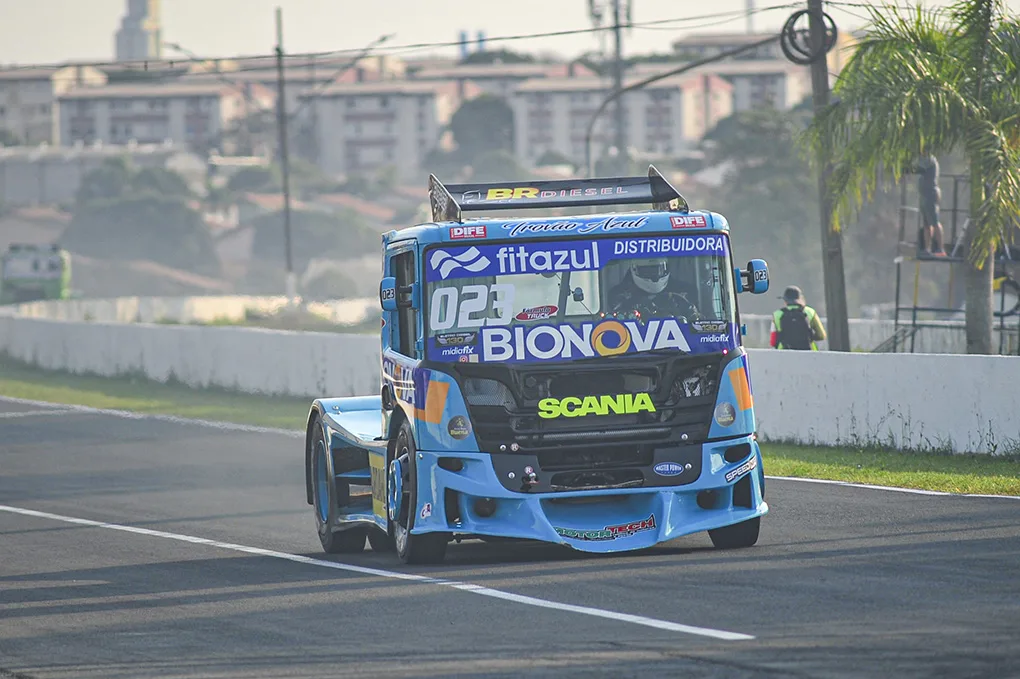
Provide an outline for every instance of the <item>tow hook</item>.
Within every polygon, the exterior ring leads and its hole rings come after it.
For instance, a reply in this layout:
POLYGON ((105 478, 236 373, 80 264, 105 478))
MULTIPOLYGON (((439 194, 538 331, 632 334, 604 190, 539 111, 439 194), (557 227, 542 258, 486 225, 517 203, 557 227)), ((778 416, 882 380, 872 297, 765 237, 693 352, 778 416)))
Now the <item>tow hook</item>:
POLYGON ((527 492, 534 486, 538 485, 539 481, 537 476, 532 467, 526 467, 522 476, 522 485, 521 490, 527 492))

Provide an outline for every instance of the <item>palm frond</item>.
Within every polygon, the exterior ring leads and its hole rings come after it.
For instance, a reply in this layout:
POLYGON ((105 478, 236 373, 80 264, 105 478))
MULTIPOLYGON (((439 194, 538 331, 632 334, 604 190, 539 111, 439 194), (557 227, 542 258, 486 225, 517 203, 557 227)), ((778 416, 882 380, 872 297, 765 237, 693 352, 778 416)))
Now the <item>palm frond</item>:
POLYGON ((942 14, 937 11, 917 11, 911 16, 902 15, 897 9, 883 15, 874 10, 874 26, 864 40, 865 48, 855 53, 833 88, 838 102, 815 117, 804 138, 813 151, 832 164, 829 187, 834 210, 834 228, 840 228, 878 189, 881 177, 890 185, 898 182, 904 171, 914 165, 921 154, 947 152, 964 141, 965 122, 975 110, 962 88, 965 79, 958 57, 953 51, 949 33, 941 25, 942 14))
POLYGON ((983 260, 983 256, 991 247, 1000 243, 1004 235, 1010 236, 1020 214, 1020 144, 1016 143, 1014 135, 982 116, 971 120, 967 127, 966 151, 972 163, 978 167, 985 184, 984 199, 980 205, 971 207, 971 223, 976 230, 973 236, 970 258, 976 264, 983 260))
POLYGON ((948 10, 954 30, 951 37, 956 44, 961 59, 965 61, 969 70, 979 73, 983 71, 987 59, 988 45, 996 23, 1003 14, 1004 4, 1001 0, 957 0, 948 10))

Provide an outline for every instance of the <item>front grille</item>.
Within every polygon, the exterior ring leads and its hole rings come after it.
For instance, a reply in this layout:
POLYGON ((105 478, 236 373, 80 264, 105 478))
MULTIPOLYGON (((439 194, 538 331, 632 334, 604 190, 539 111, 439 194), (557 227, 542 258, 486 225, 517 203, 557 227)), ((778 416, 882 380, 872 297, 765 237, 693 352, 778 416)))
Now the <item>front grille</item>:
POLYGON ((703 442, 708 435, 722 364, 719 356, 684 356, 617 359, 588 365, 525 366, 458 363, 445 366, 460 382, 480 449, 492 452, 506 450, 515 442, 520 453, 541 454, 545 452, 582 446, 587 450, 614 446, 618 455, 621 442, 626 441, 631 447, 677 440, 685 433, 684 444, 703 442), (545 398, 584 397, 648 392, 655 407, 655 412, 564 417, 547 419, 538 416, 538 402, 545 398))
POLYGON ((630 446, 617 446, 573 448, 565 448, 543 451, 538 453, 539 466, 546 471, 556 471, 574 469, 601 469, 634 466, 649 466, 653 460, 653 451, 651 446, 630 446))

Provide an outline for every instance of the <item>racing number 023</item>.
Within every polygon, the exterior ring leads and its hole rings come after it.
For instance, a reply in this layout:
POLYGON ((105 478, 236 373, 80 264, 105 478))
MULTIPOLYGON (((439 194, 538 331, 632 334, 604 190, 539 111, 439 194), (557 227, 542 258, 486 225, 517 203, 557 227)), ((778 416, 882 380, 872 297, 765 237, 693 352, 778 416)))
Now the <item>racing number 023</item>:
POLYGON ((507 325, 511 322, 514 297, 514 286, 506 284, 494 284, 490 286, 482 285, 466 285, 461 289, 454 287, 439 288, 434 291, 430 304, 430 331, 448 330, 454 327, 461 329, 486 325, 495 326, 507 325), (492 315, 486 316, 472 317, 472 314, 480 314, 490 309, 490 297, 492 315))

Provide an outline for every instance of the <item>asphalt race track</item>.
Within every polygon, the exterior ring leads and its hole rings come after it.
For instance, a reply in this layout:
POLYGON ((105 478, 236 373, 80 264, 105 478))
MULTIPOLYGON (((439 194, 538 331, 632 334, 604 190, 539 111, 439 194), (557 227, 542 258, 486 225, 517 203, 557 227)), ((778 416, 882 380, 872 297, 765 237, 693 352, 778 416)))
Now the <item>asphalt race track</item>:
POLYGON ((716 551, 703 533, 643 553, 603 557, 582 556, 554 546, 466 542, 450 547, 446 566, 431 568, 403 567, 392 554, 366 553, 341 559, 321 553, 304 495, 301 441, 296 435, 215 428, 198 424, 0 401, 0 678, 243 677, 769 677, 995 677, 1020 677, 1020 499, 949 497, 777 479, 768 481, 769 513, 758 546, 742 551, 716 551))

